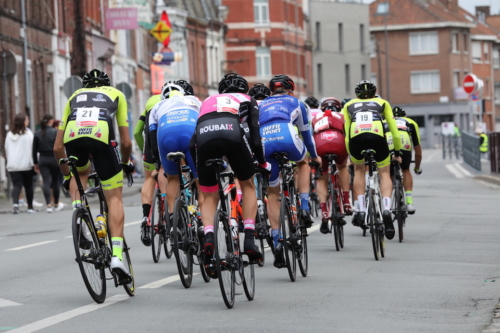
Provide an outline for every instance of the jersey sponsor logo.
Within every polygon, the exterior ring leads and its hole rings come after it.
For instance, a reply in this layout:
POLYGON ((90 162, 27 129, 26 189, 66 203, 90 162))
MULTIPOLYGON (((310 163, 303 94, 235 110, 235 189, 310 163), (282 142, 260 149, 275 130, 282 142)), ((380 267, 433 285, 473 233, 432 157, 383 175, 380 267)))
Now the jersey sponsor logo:
POLYGON ((99 94, 94 98, 92 98, 93 101, 98 102, 106 102, 106 99, 102 98, 105 97, 101 94, 99 94))
POLYGON ((98 129, 96 133, 94 135, 95 137, 100 138, 101 138, 102 134, 101 132, 101 128, 99 126, 98 129))
POLYGON ((280 141, 284 140, 284 136, 278 136, 276 137, 266 138, 262 138, 262 142, 265 143, 276 141, 280 141))
POLYGON ((338 133, 336 132, 322 132, 321 135, 321 139, 323 139, 329 141, 333 140, 334 138, 338 138, 338 133))
POLYGON ((279 133, 281 132, 281 128, 280 124, 274 124, 276 125, 272 125, 264 127, 262 131, 263 131, 263 134, 261 135, 266 135, 279 133))
POLYGON ((358 108, 362 106, 364 104, 362 103, 355 103, 354 106, 354 108, 358 108))
POLYGON ((76 101, 77 103, 82 102, 86 102, 87 100, 87 95, 85 94, 81 94, 83 95, 78 95, 76 99, 76 101))
POLYGON ((78 131, 78 135, 88 135, 92 134, 92 132, 93 128, 89 128, 83 127, 85 128, 79 128, 78 131))
POLYGON ((69 137, 71 138, 75 137, 75 131, 74 133, 73 129, 70 129, 69 137))
POLYGON ((233 129, 233 124, 217 124, 215 125, 208 125, 201 128, 200 129, 200 134, 203 134, 208 132, 224 130, 232 131, 233 129))

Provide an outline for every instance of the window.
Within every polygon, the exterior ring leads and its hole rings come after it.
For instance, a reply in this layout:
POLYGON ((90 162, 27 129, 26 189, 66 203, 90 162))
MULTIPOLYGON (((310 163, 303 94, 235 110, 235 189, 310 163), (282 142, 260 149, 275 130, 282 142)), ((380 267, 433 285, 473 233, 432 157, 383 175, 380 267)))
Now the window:
POLYGON ((316 22, 316 49, 319 50, 321 49, 321 24, 320 22, 316 22))
POLYGON ((256 61, 257 73, 257 77, 269 77, 271 74, 270 52, 270 49, 266 47, 257 47, 256 52, 256 61))
POLYGON ((481 49, 481 42, 473 42, 472 45, 472 58, 474 62, 481 62, 482 60, 481 49))
POLYGON ((464 42, 463 47, 463 51, 464 53, 468 53, 468 39, 469 39, 468 35, 464 33, 463 38, 464 36, 463 40, 464 42))
POLYGON ((389 10, 389 3, 387 2, 381 2, 377 5, 377 9, 376 14, 381 15, 383 15, 388 14, 389 10))
POLYGON ((370 40, 370 56, 371 58, 375 58, 376 56, 376 43, 377 43, 373 36, 372 37, 370 40))
POLYGON ((439 71, 424 71, 420 72, 411 72, 411 90, 412 94, 427 93, 440 93, 440 76, 439 71))
POLYGON ((321 93, 323 92, 323 79, 322 64, 318 63, 317 66, 317 75, 318 83, 317 81, 318 88, 318 92, 321 93))
POLYGON ((346 64, 345 67, 345 80, 346 92, 349 93, 351 89, 350 88, 350 68, 349 64, 346 64))
POLYGON ((460 81, 460 72, 459 70, 455 70, 453 74, 453 86, 454 88, 459 87, 462 85, 460 81))
POLYGON ((377 86, 377 74, 375 73, 371 73, 370 81, 376 86, 377 86))
POLYGON ((484 57, 484 61, 489 62, 489 47, 488 43, 483 43, 483 49, 484 57))
POLYGON ((459 52, 458 45, 458 36, 460 36, 456 33, 452 33, 451 38, 452 36, 451 44, 452 42, 452 51, 453 53, 457 53, 459 52))
POLYGON ((427 32, 423 33, 410 33, 410 55, 439 54, 438 47, 438 36, 437 32, 427 32))
POLYGON ((363 64, 361 66, 361 80, 366 80, 366 66, 367 65, 363 64))
POLYGON ((339 48, 339 52, 343 52, 343 25, 344 24, 340 23, 338 25, 338 34, 339 48))
POLYGON ((269 23, 269 7, 268 0, 254 0, 254 18, 256 25, 268 25, 269 23))
POLYGON ((498 84, 495 84, 495 103, 496 105, 500 105, 500 84, 496 83, 498 84))
POLYGON ((500 69, 500 48, 495 48, 493 51, 492 60, 493 58, 493 65, 495 69, 500 69))
POLYGON ((365 34, 364 29, 364 24, 360 24, 360 51, 363 53, 365 49, 364 34, 365 34))

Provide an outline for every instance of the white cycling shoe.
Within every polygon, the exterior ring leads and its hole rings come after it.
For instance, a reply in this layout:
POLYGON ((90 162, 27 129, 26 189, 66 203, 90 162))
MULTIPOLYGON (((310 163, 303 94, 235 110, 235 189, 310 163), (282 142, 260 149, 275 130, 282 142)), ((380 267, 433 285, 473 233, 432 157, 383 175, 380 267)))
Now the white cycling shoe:
POLYGON ((409 214, 413 214, 417 211, 416 210, 413 204, 407 204, 407 210, 409 214))
POLYGON ((114 256, 113 256, 111 260, 111 264, 110 265, 111 271, 117 275, 119 284, 121 285, 126 284, 128 284, 132 282, 132 278, 127 268, 123 262, 118 257, 114 256))

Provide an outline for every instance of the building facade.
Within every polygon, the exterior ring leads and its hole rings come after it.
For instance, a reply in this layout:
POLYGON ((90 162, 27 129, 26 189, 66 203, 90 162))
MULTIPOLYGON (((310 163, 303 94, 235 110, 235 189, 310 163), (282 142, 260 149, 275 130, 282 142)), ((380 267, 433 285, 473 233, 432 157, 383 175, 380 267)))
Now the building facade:
POLYGON ((307 0, 223 0, 222 4, 228 7, 227 23, 226 56, 224 67, 224 72, 236 72, 245 77, 251 86, 257 82, 268 83, 272 76, 278 74, 286 74, 294 80, 296 87, 296 96, 302 98, 313 93, 312 70, 312 49, 308 29, 307 0), (245 15, 241 13, 253 13, 253 15, 245 15))
POLYGON ((360 2, 331 0, 310 0, 309 7, 310 7, 311 27, 313 39, 313 71, 315 80, 314 85, 314 94, 317 98, 331 96, 341 99, 354 97, 354 87, 358 81, 371 79, 370 44, 370 36, 369 27, 370 21, 369 6, 360 2))

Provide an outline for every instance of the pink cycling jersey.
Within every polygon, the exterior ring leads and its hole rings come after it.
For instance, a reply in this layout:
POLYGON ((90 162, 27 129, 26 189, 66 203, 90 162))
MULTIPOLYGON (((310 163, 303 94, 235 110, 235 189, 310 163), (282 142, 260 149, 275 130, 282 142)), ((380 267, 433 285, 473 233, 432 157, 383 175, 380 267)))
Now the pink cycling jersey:
POLYGON ((200 110, 199 118, 206 114, 214 112, 227 112, 239 116, 240 104, 244 102, 249 102, 251 98, 247 95, 238 93, 231 93, 229 94, 221 94, 213 95, 207 98, 203 103, 200 110))

